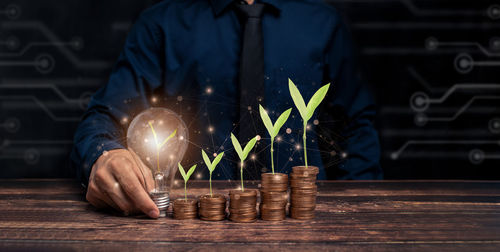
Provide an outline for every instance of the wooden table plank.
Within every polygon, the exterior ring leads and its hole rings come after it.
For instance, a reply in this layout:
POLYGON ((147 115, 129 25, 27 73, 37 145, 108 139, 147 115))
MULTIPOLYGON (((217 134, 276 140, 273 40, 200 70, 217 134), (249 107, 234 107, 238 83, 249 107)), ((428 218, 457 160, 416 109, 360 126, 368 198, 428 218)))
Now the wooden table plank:
MULTIPOLYGON (((207 222, 199 220, 181 221, 165 218, 153 220, 140 216, 124 217, 112 212, 98 211, 84 201, 83 190, 76 181, 68 180, 0 180, 0 249, 24 248, 69 249, 85 250, 111 248, 115 249, 128 248, 159 250, 166 246, 175 250, 231 249, 246 250, 258 250, 264 247, 275 250, 285 249, 300 250, 328 250, 349 251, 355 249, 364 249, 376 251, 391 251, 431 249, 443 251, 471 250, 494 251, 500 249, 500 182, 488 181, 355 181, 350 182, 324 181, 318 183, 318 202, 315 219, 311 221, 301 221, 288 218, 282 222, 268 222, 260 220, 254 223, 242 224, 226 220, 221 222, 207 222)), ((199 195, 207 193, 207 181, 192 181, 189 193, 199 195)), ((213 184, 216 191, 226 193, 238 183, 218 181, 213 184)), ((258 188, 258 181, 248 181, 246 187, 258 188)), ((181 196, 182 191, 177 188, 172 194, 173 198, 181 196)))

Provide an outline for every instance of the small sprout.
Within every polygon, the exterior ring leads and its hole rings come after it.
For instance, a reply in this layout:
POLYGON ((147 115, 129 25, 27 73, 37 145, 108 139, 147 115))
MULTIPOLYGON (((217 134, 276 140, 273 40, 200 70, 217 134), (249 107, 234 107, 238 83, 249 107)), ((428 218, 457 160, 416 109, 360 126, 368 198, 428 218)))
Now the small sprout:
POLYGON ((216 154, 216 156, 213 161, 214 162, 211 162, 208 156, 205 152, 206 151, 202 150, 202 155, 205 163, 209 171, 210 175, 209 183, 210 185, 210 194, 211 198, 213 196, 212 192, 212 188, 211 181, 212 173, 216 167, 217 165, 221 160, 224 154, 224 152, 222 152, 218 154, 216 154))
POLYGON ((185 201, 187 201, 187 183, 190 177, 193 173, 195 170, 197 165, 193 165, 188 171, 187 174, 184 170, 184 169, 180 163, 178 163, 178 167, 181 174, 184 180, 185 197, 185 201))
POLYGON ((249 141, 243 150, 242 149, 240 144, 236 137, 231 132, 231 137, 232 143, 240 159, 241 163, 240 171, 241 179, 241 187, 242 191, 244 191, 243 178, 243 167, 244 161, 253 147, 255 146, 257 140, 257 136, 256 136, 249 141))
MULTIPOLYGON (((154 139, 155 139, 157 162, 157 168, 159 173, 160 171, 160 161, 159 163, 160 157, 160 152, 159 154, 161 147, 162 147, 172 138, 176 135, 177 129, 174 130, 164 141, 160 143, 158 140, 157 136, 156 131, 155 131, 151 121, 148 122, 148 123, 150 127, 153 134, 154 139)), ((146 140, 148 139, 145 139, 146 143, 147 142, 146 140)))
POLYGON ((291 112, 291 108, 288 109, 280 115, 276 121, 273 126, 271 119, 268 114, 264 108, 259 104, 260 115, 263 122, 268 132, 271 137, 271 160, 272 172, 274 175, 274 165, 273 154, 274 150, 273 146, 275 137, 276 137, 279 132, 279 131, 284 124, 288 118, 291 112))
POLYGON ((304 154, 305 166, 308 166, 307 160, 306 137, 307 123, 314 113, 315 110, 325 97, 330 85, 331 84, 327 84, 323 86, 318 90, 316 92, 309 101, 306 107, 302 96, 294 83, 289 78, 289 90, 292 98, 303 120, 303 136, 304 154))

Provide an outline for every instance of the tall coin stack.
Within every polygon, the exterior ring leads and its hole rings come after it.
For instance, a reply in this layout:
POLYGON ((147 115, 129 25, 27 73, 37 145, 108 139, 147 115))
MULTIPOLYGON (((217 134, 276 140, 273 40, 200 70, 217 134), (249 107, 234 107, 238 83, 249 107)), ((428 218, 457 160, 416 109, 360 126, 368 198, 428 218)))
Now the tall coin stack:
POLYGON ((174 219, 182 220, 187 219, 196 219, 198 214, 198 201, 194 199, 189 199, 185 200, 184 198, 180 199, 176 199, 174 202, 173 207, 173 215, 174 219))
POLYGON ((273 221, 277 221, 284 220, 286 216, 287 195, 288 185, 288 175, 281 173, 265 173, 261 175, 261 190, 260 188, 261 196, 260 213, 263 220, 273 221))
POLYGON ((218 194, 214 194, 212 198, 210 195, 205 195, 200 197, 200 206, 199 211, 200 219, 210 221, 219 221, 225 219, 226 199, 224 195, 218 194))
POLYGON ((257 218, 257 212, 256 208, 257 198, 257 190, 245 190, 247 191, 236 190, 232 190, 229 192, 230 200, 230 204, 229 209, 230 215, 229 219, 236 222, 254 222, 257 218))
POLYGON ((316 204, 317 189, 316 180, 317 175, 319 171, 318 167, 314 166, 296 166, 292 168, 292 172, 290 175, 290 185, 291 189, 290 200, 291 198, 290 207, 290 217, 297 219, 303 219, 305 220, 314 218, 314 212, 316 204))

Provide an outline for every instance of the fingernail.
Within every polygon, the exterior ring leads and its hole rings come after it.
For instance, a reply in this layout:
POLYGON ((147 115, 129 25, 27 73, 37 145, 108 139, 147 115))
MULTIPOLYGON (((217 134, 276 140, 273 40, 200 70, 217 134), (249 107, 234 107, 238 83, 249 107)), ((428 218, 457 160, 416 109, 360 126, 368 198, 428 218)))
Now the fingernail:
POLYGON ((148 216, 150 216, 152 218, 158 218, 159 216, 159 214, 157 210, 152 210, 148 212, 148 216))

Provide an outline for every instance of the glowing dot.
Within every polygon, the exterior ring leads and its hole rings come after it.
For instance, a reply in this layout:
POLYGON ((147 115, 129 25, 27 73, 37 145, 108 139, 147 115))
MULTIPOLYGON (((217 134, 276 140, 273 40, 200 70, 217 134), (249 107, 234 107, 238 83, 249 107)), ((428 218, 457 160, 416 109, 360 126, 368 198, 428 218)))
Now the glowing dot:
POLYGON ((318 125, 319 124, 319 120, 315 119, 313 122, 314 125, 318 125))
POLYGON ((154 97, 154 95, 151 99, 152 104, 153 103, 156 103, 157 101, 157 97, 154 97))
POLYGON ((217 153, 213 153, 213 156, 216 157, 217 155, 217 153))
POLYGON ((176 181, 175 179, 174 184, 177 185, 178 183, 177 179, 176 181))
POLYGON ((249 106, 246 108, 250 111, 253 109, 251 108, 253 107, 249 106))
POLYGON ((256 155, 254 154, 252 154, 251 158, 252 160, 256 160, 256 155))
POLYGON ((128 122, 128 118, 127 117, 123 117, 121 121, 122 121, 123 125, 124 124, 128 122))
POLYGON ((341 155, 342 158, 346 158, 348 154, 346 152, 342 152, 341 155))
POLYGON ((291 134, 292 131, 291 128, 287 128, 286 131, 287 134, 291 134))
POLYGON ((281 136, 279 136, 276 138, 277 142, 280 142, 282 140, 281 136))
POLYGON ((174 156, 172 155, 169 156, 170 159, 174 159, 174 156))
POLYGON ((149 141, 146 137, 144 140, 145 143, 148 143, 149 141))
POLYGON ((107 156, 109 154, 108 151, 104 151, 102 155, 105 156, 107 156))
POLYGON ((214 127, 210 126, 208 128, 208 132, 213 133, 214 131, 214 127))
POLYGON ((149 161, 152 159, 150 157, 146 157, 146 160, 149 161))
POLYGON ((201 174, 199 172, 196 176, 196 178, 200 179, 201 178, 201 174))
POLYGON ((211 87, 207 87, 206 89, 206 93, 209 94, 211 94, 213 91, 211 87))
POLYGON ((311 128, 311 126, 309 124, 306 126, 306 130, 310 130, 311 128))
POLYGON ((178 96, 177 99, 177 101, 181 102, 183 99, 183 97, 182 96, 178 96))
POLYGON ((289 157, 289 161, 293 161, 293 158, 291 157, 289 157))
POLYGON ((296 150, 300 150, 301 148, 302 147, 298 144, 296 144, 295 147, 296 150))
POLYGON ((162 120, 160 120, 159 123, 159 125, 163 125, 164 121, 162 120))
POLYGON ((179 138, 180 140, 184 140, 184 136, 180 136, 179 138))
POLYGON ((256 138, 257 141, 260 141, 261 140, 261 136, 259 135, 257 135, 256 138))

